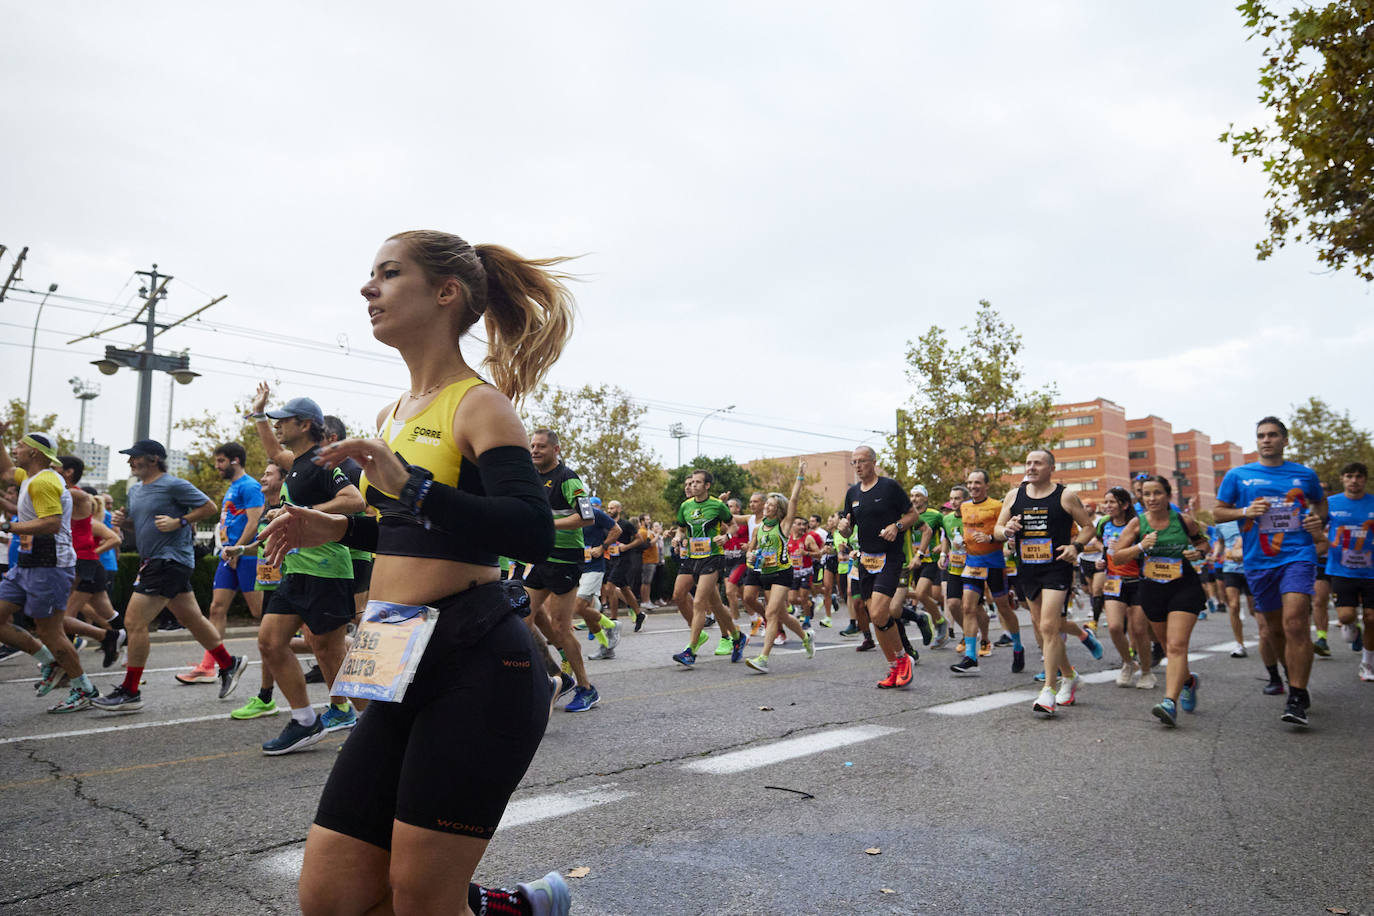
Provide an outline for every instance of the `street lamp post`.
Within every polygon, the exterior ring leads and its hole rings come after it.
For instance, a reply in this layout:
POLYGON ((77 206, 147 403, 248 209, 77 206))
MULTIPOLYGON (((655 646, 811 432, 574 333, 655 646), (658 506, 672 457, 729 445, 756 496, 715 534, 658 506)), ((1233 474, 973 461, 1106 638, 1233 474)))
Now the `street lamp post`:
POLYGON ((718 413, 728 412, 734 410, 736 405, 732 404, 728 406, 714 410, 704 416, 699 424, 697 432, 697 450, 698 456, 702 455, 700 441, 702 427, 707 419, 718 413))
POLYGON ((34 360, 36 349, 36 338, 42 311, 48 297, 58 289, 58 284, 52 282, 40 302, 34 325, 31 343, 31 350, 28 383, 25 402, 25 423, 31 426, 31 396, 34 368, 34 360))
POLYGON ((680 468, 682 464, 681 459, 681 441, 688 435, 682 423, 678 422, 674 422, 669 427, 669 434, 677 441, 677 464, 680 468))

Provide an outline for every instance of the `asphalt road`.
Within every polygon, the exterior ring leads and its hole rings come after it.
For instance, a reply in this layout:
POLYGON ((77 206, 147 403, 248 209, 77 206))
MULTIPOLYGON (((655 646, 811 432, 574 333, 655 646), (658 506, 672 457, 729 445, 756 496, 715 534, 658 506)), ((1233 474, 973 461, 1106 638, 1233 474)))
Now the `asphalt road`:
MULTIPOLYGON (((1256 914, 1374 913, 1374 686, 1356 680, 1357 655, 1340 642, 1313 675, 1312 728, 1301 732, 1278 722, 1283 699, 1263 696, 1259 661, 1229 659, 1225 620, 1213 616, 1195 631, 1193 670, 1201 676, 1200 708, 1170 732, 1148 714, 1162 692, 1117 688, 1112 648, 1099 663, 1075 645, 1069 655, 1082 672, 1102 674, 1051 722, 1031 715, 1032 671, 1012 676, 1009 650, 997 650, 977 678, 952 678, 953 650, 924 651, 910 689, 875 690, 885 668, 878 653, 859 654, 833 630, 821 630, 814 660, 792 647, 774 650, 772 673, 762 676, 707 653, 694 671, 669 661, 686 639, 677 615, 654 615, 641 634, 626 634, 615 660, 588 663, 603 701, 588 714, 554 713, 546 738, 478 872, 483 883, 509 886, 555 869, 589 868, 585 878, 568 878, 578 913, 1172 913, 1190 911, 1256 914)), ((285 716, 236 723, 226 716, 256 685, 256 661, 236 696, 220 702, 213 686, 179 687, 171 674, 199 657, 200 648, 185 642, 154 645, 142 713, 49 715, 33 693, 33 662, 24 656, 0 664, 0 911, 17 913, 291 913, 305 832, 341 735, 299 754, 267 759, 257 746, 281 730, 285 716)), ((231 652, 255 654, 250 638, 231 639, 231 652)), ((104 690, 122 676, 113 670, 96 679, 104 690)))

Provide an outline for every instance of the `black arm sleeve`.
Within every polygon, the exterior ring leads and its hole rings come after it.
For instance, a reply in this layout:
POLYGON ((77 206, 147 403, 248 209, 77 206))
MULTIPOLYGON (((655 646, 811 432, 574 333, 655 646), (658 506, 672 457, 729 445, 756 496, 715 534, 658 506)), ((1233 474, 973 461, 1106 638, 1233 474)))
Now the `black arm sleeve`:
POLYGON ((473 548, 532 563, 545 561, 552 551, 554 538, 553 516, 542 483, 535 470, 528 449, 520 446, 498 446, 479 455, 477 463, 485 495, 478 495, 434 482, 421 505, 421 516, 453 535, 471 537, 473 548))
POLYGON ((373 516, 350 516, 348 527, 345 534, 339 541, 343 546, 374 553, 377 547, 379 530, 378 520, 373 516))

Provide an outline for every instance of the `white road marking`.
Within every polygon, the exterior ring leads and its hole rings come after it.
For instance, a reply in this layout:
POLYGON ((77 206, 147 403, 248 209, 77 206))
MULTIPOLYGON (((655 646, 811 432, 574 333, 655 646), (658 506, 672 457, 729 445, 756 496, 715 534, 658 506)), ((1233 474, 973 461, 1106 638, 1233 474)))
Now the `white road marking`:
MULTIPOLYGON (((1213 657, 1211 654, 1203 652, 1190 652, 1187 659, 1189 662, 1193 662, 1213 657)), ((1160 661, 1160 666, 1167 666, 1168 662, 1167 658, 1160 661)))
POLYGON ((943 715, 962 716, 977 714, 1006 706, 1035 700, 1039 691, 1014 690, 990 694, 966 700, 943 704, 926 708, 927 712, 943 715))
POLYGON ((605 785, 567 792, 513 800, 509 803, 498 828, 507 829, 572 813, 634 796, 634 792, 615 788, 616 782, 605 785))
MULTIPOLYGON (((95 671, 86 670, 87 676, 91 678, 106 677, 116 677, 123 679, 125 672, 125 667, 121 666, 95 671)), ((172 672, 182 672, 190 669, 190 664, 172 667, 160 668, 145 668, 143 674, 148 674, 172 672)), ((0 682, 5 684, 14 683, 35 683, 40 679, 36 677, 28 677, 24 678, 13 678, 0 682)), ((248 666, 260 665, 262 661, 249 659, 248 666)))
MULTIPOLYGON (((124 718, 124 714, 108 714, 96 712, 91 714, 103 717, 116 715, 123 724, 67 731, 4 738, 0 739, 0 745, 29 741, 57 739, 105 733, 220 720, 229 720, 229 711, 232 707, 227 705, 224 712, 212 715, 179 718, 171 720, 147 721, 140 720, 132 721, 124 718)), ((314 704, 318 710, 325 710, 327 703, 314 704)))
MULTIPOLYGON (((1234 641, 1232 641, 1206 647, 1200 651, 1215 653, 1224 652, 1230 653, 1235 647, 1234 641)), ((1258 640, 1248 640, 1243 644, 1248 648, 1256 647, 1258 644, 1258 640)))
POLYGON ((723 775, 732 774, 869 740, 898 732, 903 729, 869 725, 836 729, 784 740, 685 764, 682 769, 700 773, 723 775))
POLYGON ((267 870, 276 874, 294 877, 299 876, 303 865, 304 849, 304 843, 297 846, 288 847, 273 853, 263 859, 261 865, 267 870))
POLYGON ((1082 675, 1080 679, 1082 683, 1096 684, 1114 682, 1119 675, 1119 669, 1111 669, 1082 675))
MULTIPOLYGON (((584 789, 512 800, 507 807, 498 829, 504 830, 561 816, 632 797, 637 793, 616 788, 616 782, 584 789)), ((303 865, 304 845, 300 844, 277 851, 263 858, 259 864, 269 872, 290 877, 298 876, 303 865)))

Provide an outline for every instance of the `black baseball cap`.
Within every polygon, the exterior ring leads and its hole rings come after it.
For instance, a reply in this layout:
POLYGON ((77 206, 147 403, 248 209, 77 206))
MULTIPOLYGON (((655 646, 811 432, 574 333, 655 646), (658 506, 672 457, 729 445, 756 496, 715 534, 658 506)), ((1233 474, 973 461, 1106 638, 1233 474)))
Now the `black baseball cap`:
POLYGON ((137 441, 134 445, 129 448, 122 450, 118 453, 132 457, 147 456, 166 459, 167 453, 163 445, 155 440, 146 439, 137 441))
POLYGON ((287 401, 283 407, 276 410, 266 411, 266 416, 275 420, 291 418, 296 418, 312 420, 322 425, 324 421, 324 416, 321 409, 314 400, 306 397, 297 397, 287 401))

